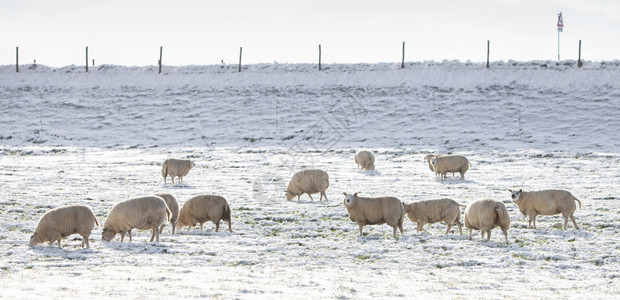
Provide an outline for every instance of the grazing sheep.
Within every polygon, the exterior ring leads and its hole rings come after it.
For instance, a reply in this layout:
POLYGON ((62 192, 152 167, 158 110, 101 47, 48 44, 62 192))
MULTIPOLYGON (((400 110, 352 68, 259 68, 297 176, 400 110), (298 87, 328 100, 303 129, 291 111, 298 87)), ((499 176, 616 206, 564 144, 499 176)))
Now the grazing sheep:
POLYGON ((462 226, 460 222, 461 217, 461 213, 459 206, 464 206, 451 199, 444 198, 442 199, 420 201, 408 204, 404 204, 404 210, 408 218, 413 222, 417 222, 417 232, 426 231, 423 226, 428 223, 432 223, 444 221, 448 226, 445 234, 448 234, 453 223, 456 223, 459 229, 460 234, 462 235, 462 226))
POLYGON ((100 226, 93 212, 89 207, 82 205, 69 205, 52 209, 43 214, 36 227, 34 233, 30 236, 29 246, 32 246, 49 241, 49 246, 52 246, 55 241, 59 242, 57 247, 62 248, 61 243, 62 238, 76 233, 82 236, 82 247, 90 248, 88 239, 95 224, 100 226))
POLYGON ((507 232, 510 225, 510 218, 504 203, 490 199, 483 200, 478 200, 473 202, 468 205, 465 211, 465 215, 464 226, 470 229, 469 235, 469 239, 472 240, 472 232, 474 229, 481 230, 481 236, 484 240, 485 231, 487 234, 487 241, 491 240, 490 239, 492 229, 498 226, 500 227, 505 236, 506 242, 508 244, 507 232))
POLYGON ((398 199, 394 197, 380 197, 374 198, 358 197, 358 193, 351 195, 344 193, 345 197, 343 204, 348 212, 350 219, 358 224, 360 237, 362 234, 362 230, 363 226, 368 225, 382 224, 387 223, 388 225, 393 227, 393 237, 396 238, 397 227, 403 236, 403 228, 404 210, 402 202, 398 199))
POLYGON ((130 242, 132 240, 131 231, 134 228, 141 230, 152 230, 152 236, 149 242, 153 242, 154 238, 159 243, 159 227, 166 221, 170 220, 171 212, 162 198, 157 196, 150 196, 146 197, 138 198, 123 201, 116 204, 111 210, 103 226, 102 240, 109 242, 115 237, 117 233, 121 233, 121 242, 123 242, 126 233, 129 233, 130 242))
MULTIPOLYGON (((174 197, 170 194, 164 193, 160 194, 156 194, 156 196, 158 196, 162 198, 165 202, 171 212, 170 222, 172 227, 172 233, 174 234, 176 231, 176 226, 179 214, 179 208, 178 203, 174 197)), ((166 224, 162 224, 160 228, 160 234, 161 234, 165 225, 166 224)))
POLYGON ((464 173, 468 170, 471 163, 464 156, 456 155, 446 155, 444 156, 433 157, 430 159, 433 169, 436 174, 441 174, 442 181, 446 179, 446 174, 449 172, 459 172, 461 176, 461 180, 464 180, 464 173))
POLYGON ((361 150, 356 153, 354 158, 355 162, 358 166, 359 167, 361 166, 363 170, 375 170, 375 158, 372 152, 364 150, 361 150))
POLYGON ((581 202, 568 191, 560 190, 548 190, 525 192, 520 189, 519 191, 514 191, 510 190, 512 200, 518 207, 520 212, 524 215, 529 216, 528 228, 530 228, 533 222, 533 228, 536 229, 536 219, 537 215, 555 215, 561 213, 564 219, 563 229, 566 230, 569 216, 576 229, 580 229, 577 224, 573 215, 576 209, 575 201, 579 202, 579 206, 581 209, 581 202))
POLYGON ((182 183, 183 179, 188 173, 195 165, 194 161, 189 160, 171 159, 166 159, 162 164, 162 168, 161 172, 164 179, 164 184, 166 184, 166 180, 167 176, 170 176, 172 180, 172 184, 174 184, 174 178, 179 176, 178 183, 182 183))
POLYGON ((313 201, 311 194, 320 193, 320 202, 324 196, 326 200, 328 200, 325 192, 329 185, 329 177, 326 171, 316 169, 308 169, 295 173, 289 183, 286 192, 286 197, 288 201, 292 200, 296 195, 299 202, 301 194, 307 193, 311 200, 313 201))
POLYGON ((219 232, 220 220, 228 222, 229 232, 232 232, 231 225, 231 210, 225 198, 215 195, 200 195, 192 198, 183 204, 180 211, 178 221, 178 226, 181 230, 184 226, 188 226, 188 231, 199 222, 200 226, 200 230, 203 231, 203 224, 209 220, 213 222, 216 227, 215 231, 219 232))

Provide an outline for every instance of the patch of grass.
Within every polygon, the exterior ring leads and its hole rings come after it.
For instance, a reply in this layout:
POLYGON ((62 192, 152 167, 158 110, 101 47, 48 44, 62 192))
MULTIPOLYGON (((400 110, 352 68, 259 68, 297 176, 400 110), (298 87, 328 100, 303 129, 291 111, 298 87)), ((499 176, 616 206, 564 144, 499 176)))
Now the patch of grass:
POLYGON ((358 255, 354 256, 358 259, 363 261, 371 259, 371 256, 370 255, 360 254, 358 255))

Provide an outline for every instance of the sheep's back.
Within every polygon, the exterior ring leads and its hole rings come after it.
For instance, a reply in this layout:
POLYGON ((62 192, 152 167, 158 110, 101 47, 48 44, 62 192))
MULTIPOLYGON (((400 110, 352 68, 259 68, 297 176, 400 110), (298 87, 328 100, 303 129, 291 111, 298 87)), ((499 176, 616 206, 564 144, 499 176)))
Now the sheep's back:
POLYGON ((448 155, 442 156, 437 157, 435 169, 436 172, 466 171, 469 167, 469 161, 464 156, 456 155, 448 155))
POLYGON ((49 231, 58 231, 64 236, 75 233, 81 230, 92 230, 94 227, 95 217, 91 209, 82 205, 73 205, 69 206, 65 206, 56 208, 49 211, 44 214, 37 225, 35 231, 43 235, 49 231))
POLYGON ((298 172, 294 175, 288 187, 294 187, 294 190, 290 190, 298 193, 303 192, 317 193, 324 191, 329 187, 329 177, 326 171, 315 169, 311 169, 298 172))
POLYGON ((576 206, 573 195, 570 192, 562 190, 541 190, 543 191, 523 192, 522 195, 526 207, 534 208, 539 215, 551 215, 558 214, 565 210, 576 210, 576 206))
POLYGON ((121 231, 126 231, 132 228, 135 228, 143 230, 150 229, 154 226, 159 226, 167 219, 166 209, 167 207, 165 202, 161 197, 155 196, 150 197, 146 197, 131 199, 120 202, 113 207, 108 216, 104 224, 104 228, 111 228, 118 232, 121 231))
POLYGON ((366 224, 370 225, 396 222, 404 216, 404 209, 402 203, 398 198, 392 197, 384 197, 372 198, 358 197, 358 202, 355 208, 360 217, 362 217, 366 220, 366 224))
POLYGON ((412 207, 408 215, 411 215, 410 219, 412 218, 416 221, 424 221, 430 223, 442 221, 447 217, 458 220, 457 218, 460 214, 457 202, 451 199, 443 198, 444 199, 426 200, 411 203, 412 207))
POLYGON ((156 196, 161 197, 165 202, 171 212, 170 222, 174 223, 175 222, 177 221, 179 214, 179 208, 178 203, 174 197, 170 194, 167 194, 164 193, 160 194, 156 194, 156 196))

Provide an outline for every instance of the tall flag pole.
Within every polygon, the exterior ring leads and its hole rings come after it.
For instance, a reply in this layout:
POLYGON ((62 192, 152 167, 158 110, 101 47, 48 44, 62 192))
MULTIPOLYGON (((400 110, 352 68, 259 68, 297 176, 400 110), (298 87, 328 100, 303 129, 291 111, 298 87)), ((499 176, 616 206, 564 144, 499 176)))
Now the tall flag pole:
POLYGON ((563 26, 564 28, 562 13, 561 11, 558 15, 557 27, 558 33, 558 61, 560 61, 560 33, 563 32, 563 26))

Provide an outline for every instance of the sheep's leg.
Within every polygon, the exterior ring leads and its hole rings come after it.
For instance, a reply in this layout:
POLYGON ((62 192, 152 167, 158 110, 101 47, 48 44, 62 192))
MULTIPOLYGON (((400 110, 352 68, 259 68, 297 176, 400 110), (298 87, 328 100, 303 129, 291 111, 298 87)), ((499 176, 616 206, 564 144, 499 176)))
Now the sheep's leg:
POLYGON ((464 172, 460 172, 461 178, 461 180, 464 180, 464 175, 465 173, 464 172))
POLYGON ((176 232, 176 223, 172 223, 172 234, 175 234, 176 232))
POLYGON ((577 229, 578 231, 579 228, 577 224, 573 215, 571 215, 570 218, 572 222, 575 227, 575 229, 577 229))
POLYGON ((503 232, 505 236, 506 244, 510 243, 508 242, 507 229, 506 230, 502 229, 503 232))
POLYGON ((313 200, 313 199, 310 193, 307 193, 311 200, 312 202, 313 200))
POLYGON ((58 244, 58 248, 61 249, 62 249, 61 242, 62 238, 60 238, 57 240, 58 244))
POLYGON ((203 231, 203 227, 204 223, 200 223, 200 231, 202 232, 203 231))
POLYGON ((399 225, 398 223, 398 227, 400 231, 402 237, 403 236, 404 236, 403 228, 402 221, 399 225))
POLYGON ((219 220, 218 222, 214 222, 216 227, 215 233, 216 232, 220 231, 219 230, 220 224, 219 220))
POLYGON ((393 226, 393 238, 396 238, 397 226, 393 226))
POLYGON ((121 238, 121 242, 125 241, 124 240, 125 234, 127 233, 123 232, 120 232, 121 238))
POLYGON ((473 229, 470 228, 469 231, 469 240, 472 240, 472 237, 473 229))
POLYGON ((132 242, 132 229, 129 229, 128 234, 130 242, 132 242))
POLYGON ((487 241, 490 241, 491 234, 491 230, 490 228, 487 232, 487 241))
POLYGON ((359 235, 362 236, 363 236, 362 231, 362 229, 363 225, 359 224, 358 223, 359 229, 359 235))
POLYGON ((228 224, 229 232, 232 232, 231 225, 231 220, 228 220, 227 222, 228 224))
POLYGON ((462 234, 462 227, 461 223, 457 221, 456 223, 458 228, 459 228, 460 235, 462 236, 463 232, 462 234))
POLYGON ((163 227, 164 229, 165 224, 163 224, 161 225, 159 230, 160 234, 163 232, 163 227))
POLYGON ((563 216, 563 230, 567 230, 568 218, 569 217, 563 216))
POLYGON ((183 181, 183 176, 179 176, 179 181, 177 182, 182 183, 183 181))
POLYGON ((532 217, 533 229, 536 229, 536 218, 537 216, 535 215, 532 217))
POLYGON ((480 229, 481 231, 481 239, 484 239, 485 234, 485 230, 484 229, 480 229))
POLYGON ((446 222, 448 227, 447 228, 446 233, 445 231, 446 236, 450 231, 451 227, 451 223, 446 222))
POLYGON ((156 233, 157 229, 155 226, 152 230, 152 235, 150 241, 149 239, 149 243, 152 243, 155 238, 156 233))

